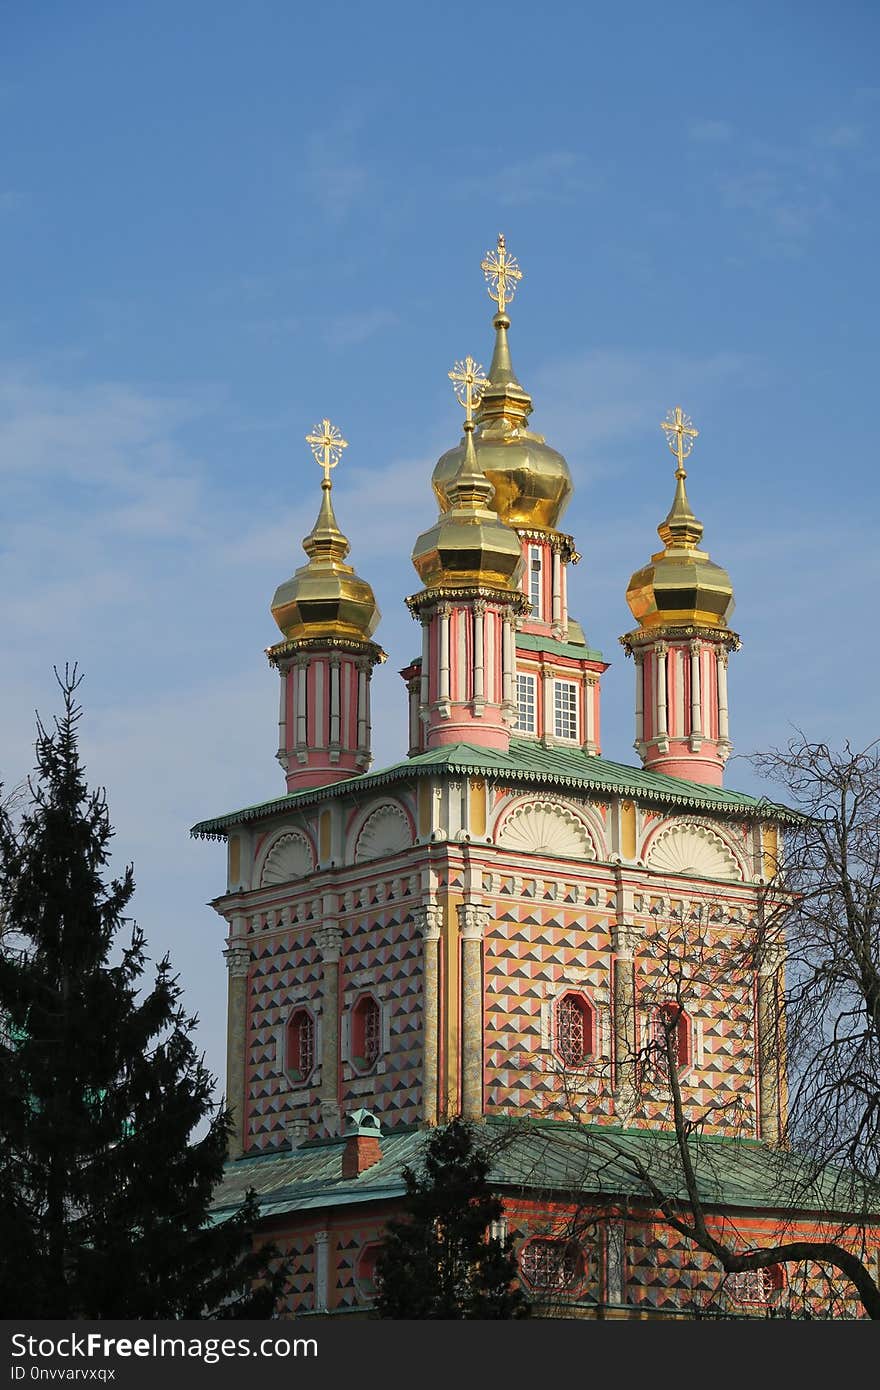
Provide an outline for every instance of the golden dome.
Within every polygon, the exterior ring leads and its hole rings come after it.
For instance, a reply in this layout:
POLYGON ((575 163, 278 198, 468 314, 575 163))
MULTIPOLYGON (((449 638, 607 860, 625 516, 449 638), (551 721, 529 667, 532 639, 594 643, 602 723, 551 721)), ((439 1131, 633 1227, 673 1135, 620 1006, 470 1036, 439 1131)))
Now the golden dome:
POLYGON ((509 589, 516 586, 522 571, 522 547, 515 531, 501 521, 492 506, 493 486, 480 467, 473 441, 474 421, 469 418, 465 424, 465 443, 458 466, 447 482, 446 505, 434 527, 421 535, 414 546, 412 561, 426 588, 472 586, 509 589))
MULTIPOLYGON (((493 507, 504 524, 522 529, 556 530, 574 488, 566 459, 526 425, 533 406, 530 396, 518 382, 511 363, 507 334, 511 319, 502 311, 494 317, 496 342, 487 385, 476 415, 475 447, 479 466, 494 487, 493 507)), ((431 481, 442 511, 449 509, 449 485, 463 462, 465 440, 444 454, 435 467, 431 481)))
POLYGON ((322 483, 322 500, 316 524, 302 542, 309 561, 277 588, 271 607, 272 615, 287 640, 307 638, 339 638, 369 640, 381 617, 372 589, 345 561, 350 549, 349 542, 339 529, 331 501, 332 485, 328 471, 322 483))
POLYGON ((626 595, 627 602, 634 617, 641 627, 696 626, 725 629, 734 610, 733 588, 728 573, 710 560, 708 552, 698 548, 704 529, 692 512, 685 488, 686 475, 680 456, 674 501, 668 514, 657 530, 666 548, 651 557, 651 562, 631 576, 626 595))

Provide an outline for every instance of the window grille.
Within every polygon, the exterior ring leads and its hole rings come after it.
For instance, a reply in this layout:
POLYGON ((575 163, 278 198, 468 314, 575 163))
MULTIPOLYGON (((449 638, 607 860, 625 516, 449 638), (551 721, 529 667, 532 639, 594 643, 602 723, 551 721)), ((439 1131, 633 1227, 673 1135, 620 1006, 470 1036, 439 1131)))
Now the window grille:
POLYGON ((367 1070, 374 1065, 382 1050, 382 1028, 381 1009, 375 998, 368 995, 361 998, 354 1007, 352 1018, 351 1051, 354 1065, 361 1070, 367 1070))
POLYGON ((305 1080, 314 1068, 315 1048, 314 1021, 306 1010, 300 1010, 293 1015, 288 1026, 288 1069, 297 1080, 305 1080))
POLYGON ((581 1066, 590 1049, 590 1028, 585 1003, 576 996, 568 994, 562 997, 557 1004, 557 1049, 561 1059, 566 1066, 576 1067, 581 1066))
POLYGON ((780 1286, 780 1282, 776 1267, 766 1267, 761 1269, 736 1272, 728 1275, 725 1282, 725 1290, 732 1300, 743 1306, 765 1306, 769 1301, 772 1292, 780 1286))
POLYGON ((530 1241, 525 1247, 521 1256, 521 1271, 528 1284, 537 1289, 558 1290, 570 1288, 577 1280, 579 1273, 579 1259, 576 1247, 566 1240, 537 1238, 530 1241))
POLYGON ((517 709, 518 713, 516 728, 518 732, 534 733, 536 729, 536 678, 530 675, 516 674, 517 709))
POLYGON ((543 555, 539 546, 531 546, 529 552, 529 596, 534 617, 538 618, 542 617, 542 592, 543 570, 543 555))
POLYGON ((677 1004, 669 1002, 653 1009, 650 1023, 652 1050, 657 1068, 662 1071, 666 1070, 667 1060, 666 1029, 672 1022, 675 1026, 675 1050, 678 1067, 686 1067, 690 1061, 690 1021, 684 1011, 677 1004))
POLYGON ((554 733, 557 738, 576 741, 578 737, 578 687, 574 682, 556 681, 554 691, 554 733))
POLYGON ((381 1019, 379 1006, 374 999, 368 999, 363 1014, 363 1057, 365 1064, 371 1066, 378 1058, 381 1048, 381 1019))

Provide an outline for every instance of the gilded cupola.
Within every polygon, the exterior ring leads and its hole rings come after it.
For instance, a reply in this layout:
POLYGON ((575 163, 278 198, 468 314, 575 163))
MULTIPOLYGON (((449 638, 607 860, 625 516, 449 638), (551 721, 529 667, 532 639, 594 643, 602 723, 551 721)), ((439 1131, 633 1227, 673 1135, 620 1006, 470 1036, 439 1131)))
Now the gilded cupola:
POLYGON ((368 641, 381 618, 371 586, 345 562, 350 550, 349 542, 339 528, 333 508, 331 470, 338 464, 342 451, 347 445, 340 431, 325 418, 306 439, 323 471, 321 504, 315 524, 302 543, 309 561, 277 588, 271 607, 272 616, 287 640, 321 638, 368 641))
POLYGON ((686 472, 683 461, 689 456, 698 432, 677 405, 661 426, 667 434, 668 443, 677 460, 675 493, 671 510, 657 529, 665 548, 651 557, 651 562, 632 575, 626 593, 627 602, 636 621, 643 628, 690 626, 725 629, 734 609, 733 589, 728 573, 710 560, 708 552, 699 548, 704 528, 691 509, 685 486, 686 472))
POLYGON ((480 366, 469 356, 449 373, 460 401, 466 407, 465 440, 455 471, 449 477, 445 493, 445 504, 435 525, 417 539, 412 556, 413 563, 426 588, 473 586, 506 589, 516 586, 522 570, 522 549, 517 533, 502 521, 492 505, 494 488, 482 468, 474 444, 475 423, 474 410, 486 381, 480 366))
MULTIPOLYGON (((543 436, 527 428, 533 406, 531 397, 518 381, 511 360, 508 338, 510 320, 506 309, 523 275, 515 258, 506 249, 505 238, 501 234, 495 251, 488 252, 481 265, 487 282, 488 293, 498 306, 494 319, 495 345, 486 385, 476 413, 473 442, 480 468, 494 487, 492 505, 503 522, 518 529, 556 531, 574 488, 566 459, 546 443, 543 436)), ((431 480, 442 511, 450 507, 450 484, 460 468, 468 443, 464 437, 459 445, 442 455, 436 466, 431 480)))

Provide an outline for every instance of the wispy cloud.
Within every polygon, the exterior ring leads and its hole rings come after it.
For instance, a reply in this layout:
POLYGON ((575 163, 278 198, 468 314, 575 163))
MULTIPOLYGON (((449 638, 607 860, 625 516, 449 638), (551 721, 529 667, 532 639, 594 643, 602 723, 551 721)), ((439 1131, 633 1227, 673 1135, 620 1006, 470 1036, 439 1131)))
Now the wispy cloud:
POLYGON ((698 118, 692 121, 688 129, 688 136, 690 140, 700 143, 722 143, 730 140, 733 134, 733 126, 727 121, 715 119, 698 118))
POLYGON ((769 169, 756 169, 735 175, 718 175, 718 185, 723 206, 732 211, 743 211, 753 214, 772 235, 777 246, 789 250, 795 250, 809 237, 818 221, 827 213, 830 203, 826 194, 798 178, 791 179, 769 169))
POLYGON ((467 196, 478 194, 502 206, 517 206, 537 202, 560 203, 569 202, 601 186, 602 178, 597 170, 588 166, 583 156, 565 149, 542 152, 515 163, 497 160, 497 172, 463 180, 459 186, 460 193, 467 196))
POLYGON ((821 149, 838 150, 850 150, 858 148, 863 144, 864 136, 864 128, 860 125, 844 122, 839 122, 818 130, 814 137, 815 144, 821 149))
POLYGON ((397 314, 385 308, 374 309, 334 316, 328 320, 323 329, 324 340, 330 348, 344 348, 361 344, 379 333, 397 324, 399 320, 397 314))
POLYGON ((357 147, 361 122, 351 117, 341 117, 332 124, 310 132, 305 143, 305 181, 309 190, 310 204, 316 207, 331 221, 342 221, 365 199, 372 187, 374 179, 371 169, 357 147))
POLYGON ((701 118, 693 120, 687 130, 697 159, 702 145, 704 157, 713 160, 709 180, 715 185, 722 209, 736 216, 735 224, 757 236, 762 252, 799 256, 819 227, 834 218, 835 186, 857 161, 864 168, 875 160, 863 109, 857 119, 832 114, 824 123, 804 131, 800 139, 782 143, 755 133, 748 135, 726 122, 701 118))
POLYGON ((597 350, 572 360, 547 364, 539 372, 533 384, 536 403, 535 428, 540 429, 542 421, 552 421, 553 444, 564 452, 581 479, 595 479, 622 471, 636 439, 651 437, 667 410, 679 402, 693 413, 735 382, 763 370, 757 358, 737 353, 717 353, 709 357, 692 357, 678 353, 631 353, 597 350))

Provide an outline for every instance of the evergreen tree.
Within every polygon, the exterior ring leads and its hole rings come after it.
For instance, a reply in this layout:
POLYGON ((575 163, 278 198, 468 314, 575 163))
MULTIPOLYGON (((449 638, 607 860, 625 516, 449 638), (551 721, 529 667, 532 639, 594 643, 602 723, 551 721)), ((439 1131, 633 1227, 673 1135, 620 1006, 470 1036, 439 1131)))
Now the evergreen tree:
POLYGON ((527 1316, 531 1309, 517 1281, 517 1267, 509 1235, 502 1240, 489 1235, 490 1224, 500 1219, 504 1210, 500 1199, 491 1192, 488 1182, 489 1158, 476 1144, 473 1126, 458 1119, 432 1133, 426 1147, 423 1173, 404 1168, 406 1188, 405 1219, 388 1222, 385 1244, 376 1266, 377 1295, 376 1310, 379 1317, 401 1319, 509 1319, 527 1316))
POLYGON ((0 1305, 6 1318, 180 1318, 270 1316, 282 1274, 267 1272, 272 1251, 253 1249, 251 1232, 258 1209, 252 1193, 230 1221, 208 1225, 211 1195, 223 1172, 229 1115, 212 1101, 213 1082, 192 1039, 197 1020, 187 1014, 167 956, 158 966, 151 986, 143 979, 148 960, 144 935, 125 913, 134 891, 133 870, 105 882, 112 832, 104 792, 88 790, 78 752, 78 679, 75 668, 59 677, 64 709, 51 731, 37 721, 36 769, 26 810, 18 824, 0 806, 0 894, 4 924, 0 947, 0 1305))

